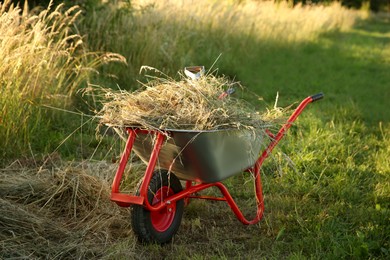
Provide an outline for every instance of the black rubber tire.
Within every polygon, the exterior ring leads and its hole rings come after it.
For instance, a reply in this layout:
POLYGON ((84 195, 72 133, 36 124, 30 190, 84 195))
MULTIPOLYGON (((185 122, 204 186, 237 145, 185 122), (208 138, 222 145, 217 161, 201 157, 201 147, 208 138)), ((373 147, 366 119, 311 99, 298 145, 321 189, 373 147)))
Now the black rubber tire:
MULTIPOLYGON (((180 200, 176 202, 176 208, 173 220, 168 229, 162 232, 156 230, 152 223, 151 212, 140 205, 132 205, 131 218, 132 228, 138 239, 142 243, 154 243, 163 244, 169 242, 177 232, 181 223, 181 221, 184 209, 184 200, 180 200)), ((159 170, 154 172, 149 185, 147 197, 150 204, 152 204, 154 194, 161 188, 165 186, 170 188, 175 194, 183 190, 178 178, 172 173, 168 174, 168 171, 164 170, 159 170)), ((135 194, 139 195, 140 184, 135 194)))

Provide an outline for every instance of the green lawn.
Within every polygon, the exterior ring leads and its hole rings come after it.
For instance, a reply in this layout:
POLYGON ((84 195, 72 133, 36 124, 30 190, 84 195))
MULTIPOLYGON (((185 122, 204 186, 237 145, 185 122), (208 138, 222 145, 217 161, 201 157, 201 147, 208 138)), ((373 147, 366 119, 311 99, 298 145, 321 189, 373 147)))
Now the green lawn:
MULTIPOLYGON (((59 224, 65 235, 64 242, 77 229, 80 248, 72 242, 77 256, 119 259, 140 258, 162 259, 230 259, 234 258, 253 259, 335 259, 339 258, 360 259, 388 259, 390 255, 390 119, 389 107, 390 89, 390 15, 374 15, 370 18, 357 20, 351 28, 343 30, 336 28, 327 29, 317 34, 308 33, 307 39, 292 40, 269 38, 232 31, 219 20, 220 24, 205 23, 188 30, 184 21, 165 19, 163 14, 153 13, 153 5, 138 13, 126 6, 117 12, 102 8, 85 16, 76 26, 88 46, 93 50, 116 52, 126 56, 128 64, 119 63, 103 66, 91 79, 92 83, 107 87, 128 89, 135 88, 137 79, 145 80, 138 72, 140 65, 154 66, 174 77, 177 70, 189 65, 205 65, 208 69, 222 53, 215 65, 219 72, 241 82, 248 90, 236 93, 248 100, 260 110, 272 107, 278 92, 278 105, 282 107, 297 103, 307 96, 321 92, 325 93, 325 99, 308 106, 262 168, 262 176, 265 200, 264 219, 256 225, 244 226, 235 217, 228 206, 221 202, 195 201, 185 209, 182 225, 172 243, 163 246, 139 244, 130 230, 128 210, 115 211, 119 220, 113 223, 98 221, 85 231, 78 225, 59 224), (101 227, 104 232, 92 231, 101 227), (95 235, 99 242, 92 241, 95 235)), ((102 139, 94 138, 96 123, 83 125, 89 117, 49 109, 50 119, 37 140, 26 138, 32 145, 24 149, 24 156, 46 153, 55 150, 65 160, 80 160, 92 157, 91 163, 106 161, 113 169, 111 161, 116 161, 124 143, 112 142, 111 132, 102 139)), ((250 175, 242 174, 229 179, 225 183, 245 213, 254 214, 255 204, 250 175)), ((61 210, 52 213, 41 200, 27 205, 32 210, 42 207, 38 212, 62 221, 61 210)), ((85 98, 76 93, 67 109, 86 112, 85 98)), ((37 159, 17 162, 37 165, 39 174, 47 173, 59 176, 56 163, 41 172, 37 159)), ((110 213, 101 213, 104 220, 113 215, 112 204, 106 197, 98 203, 110 213)), ((54 256, 72 254, 71 249, 61 249, 61 244, 56 240, 54 256)), ((77 197, 78 178, 71 175, 74 191, 66 190, 62 193, 77 197)), ((69 210, 75 212, 78 201, 71 196, 69 210)), ((232 25, 236 19, 243 22, 234 11, 226 25, 232 25)), ((9 199, 20 203, 26 199, 13 194, 9 199)), ((70 172, 81 177, 85 168, 81 167, 70 172)), ((215 8, 223 14, 231 14, 232 9, 215 8)), ((66 188, 65 177, 56 184, 66 188)), ((80 223, 94 218, 87 213, 80 223)), ((82 206, 96 203, 81 200, 82 206)), ((45 227, 37 217, 36 226, 45 227)), ((37 250, 32 256, 44 257, 37 250)), ((214 9, 204 10, 214 15, 214 9)), ((49 198, 61 201, 61 196, 49 198)), ((15 247, 23 245, 16 240, 15 247)), ((295 32, 286 29, 286 34, 295 32)), ((78 220, 75 215, 70 221, 78 220)))

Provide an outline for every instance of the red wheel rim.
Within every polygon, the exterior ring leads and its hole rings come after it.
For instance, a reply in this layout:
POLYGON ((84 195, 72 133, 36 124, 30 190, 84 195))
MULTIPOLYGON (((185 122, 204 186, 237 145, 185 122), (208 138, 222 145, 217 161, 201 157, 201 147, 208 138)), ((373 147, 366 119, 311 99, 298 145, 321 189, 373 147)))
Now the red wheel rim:
MULTIPOLYGON (((156 211, 152 211, 150 212, 151 222, 154 229, 160 232, 163 232, 167 230, 171 225, 174 219, 176 210, 176 203, 172 202, 172 204, 168 205, 168 207, 161 209, 163 210, 156 211)), ((163 201, 168 197, 174 194, 174 191, 170 188, 166 186, 163 186, 156 192, 154 196, 152 201, 152 205, 154 205, 158 203, 163 201)))

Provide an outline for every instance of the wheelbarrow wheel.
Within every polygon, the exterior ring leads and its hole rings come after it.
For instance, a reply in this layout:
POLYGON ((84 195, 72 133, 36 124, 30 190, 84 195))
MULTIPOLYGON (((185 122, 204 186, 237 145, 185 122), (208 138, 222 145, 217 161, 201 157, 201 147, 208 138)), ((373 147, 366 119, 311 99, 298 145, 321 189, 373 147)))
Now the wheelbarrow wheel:
MULTIPOLYGON (((169 206, 159 211, 150 211, 140 205, 133 205, 131 217, 132 219, 132 227, 140 242, 145 243, 157 243, 161 244, 169 242, 176 233, 181 223, 184 207, 184 200, 180 200, 176 202, 172 202, 169 206)), ((149 185, 147 197, 150 204, 154 205, 162 201, 167 197, 182 191, 182 187, 180 181, 174 174, 170 174, 165 170, 160 170, 154 172, 149 185)), ((139 194, 140 185, 137 191, 137 196, 139 194)))

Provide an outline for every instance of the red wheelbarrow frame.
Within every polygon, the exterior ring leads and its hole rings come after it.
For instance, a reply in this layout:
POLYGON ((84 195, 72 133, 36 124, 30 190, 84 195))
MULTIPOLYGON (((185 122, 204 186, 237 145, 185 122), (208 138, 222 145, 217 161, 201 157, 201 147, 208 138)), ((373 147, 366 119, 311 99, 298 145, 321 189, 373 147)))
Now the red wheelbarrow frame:
POLYGON ((308 104, 322 98, 324 94, 321 93, 305 98, 295 110, 284 125, 280 128, 276 135, 275 135, 268 130, 266 131, 272 140, 267 147, 262 153, 253 166, 245 170, 255 175, 255 193, 257 201, 257 213, 254 219, 250 220, 246 219, 242 213, 226 187, 221 182, 209 183, 200 183, 193 185, 193 181, 186 180, 186 188, 155 205, 150 204, 147 198, 147 192, 163 142, 169 135, 169 131, 161 131, 143 130, 135 128, 125 128, 129 135, 126 144, 125 149, 121 157, 120 163, 113 181, 111 196, 111 200, 115 202, 122 207, 128 207, 132 205, 143 205, 148 211, 158 211, 164 208, 170 210, 171 205, 183 198, 188 205, 190 199, 196 198, 199 199, 205 199, 219 201, 226 201, 238 219, 245 225, 255 224, 261 220, 264 210, 264 204, 261 179, 260 174, 260 169, 264 161, 283 137, 292 124, 302 112, 308 104), (120 192, 120 185, 122 177, 134 144, 137 133, 144 133, 156 135, 156 139, 144 176, 138 195, 133 195, 125 194, 120 192), (196 193, 213 186, 217 187, 222 194, 222 197, 204 196, 195 196, 196 193))

